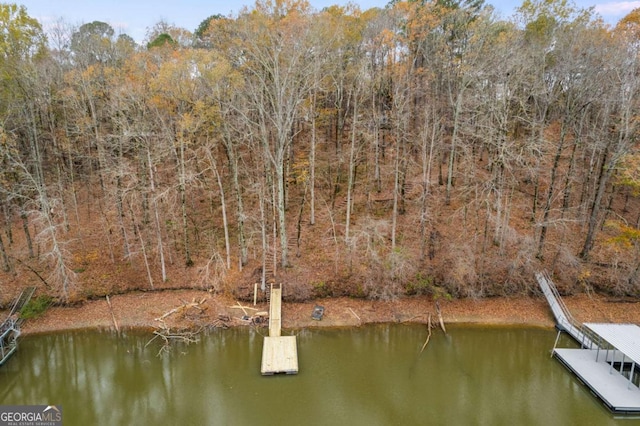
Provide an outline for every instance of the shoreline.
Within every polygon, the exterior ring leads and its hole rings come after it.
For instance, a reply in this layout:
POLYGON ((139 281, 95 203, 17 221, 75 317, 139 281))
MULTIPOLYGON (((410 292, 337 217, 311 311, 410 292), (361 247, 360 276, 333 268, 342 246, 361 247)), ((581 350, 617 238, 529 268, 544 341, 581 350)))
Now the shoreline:
MULTIPOLYGON (((172 328, 184 329, 221 324, 220 318, 230 318, 223 325, 231 327, 248 326, 249 322, 240 319, 246 314, 268 311, 267 303, 259 303, 254 307, 252 303, 238 302, 229 296, 213 294, 200 290, 178 290, 176 291, 138 292, 111 296, 109 305, 105 298, 86 301, 79 306, 65 307, 51 307, 40 317, 26 320, 22 327, 22 335, 30 335, 79 330, 153 330, 162 324, 172 328)), ((427 324, 430 314, 433 324, 438 323, 434 299, 429 296, 412 296, 390 301, 379 301, 345 298, 328 298, 299 303, 283 302, 282 308, 283 328, 288 329, 337 327, 356 327, 367 324, 386 323, 410 323, 427 324), (321 321, 311 320, 311 313, 315 305, 325 306, 325 315, 321 321)), ((520 296, 483 299, 473 299, 439 300, 445 324, 493 325, 547 327, 552 328, 556 324, 544 297, 520 296)), ((603 296, 582 294, 562 298, 575 318, 581 322, 640 323, 640 301, 612 301, 603 296)))

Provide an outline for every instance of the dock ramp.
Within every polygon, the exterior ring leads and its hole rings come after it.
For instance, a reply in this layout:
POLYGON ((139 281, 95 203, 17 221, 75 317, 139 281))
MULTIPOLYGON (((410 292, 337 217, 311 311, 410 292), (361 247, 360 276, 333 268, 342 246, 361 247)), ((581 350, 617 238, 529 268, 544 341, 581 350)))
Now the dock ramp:
POLYGON ((597 344, 594 342, 598 339, 594 334, 582 324, 575 320, 561 298, 554 284, 546 272, 539 272, 535 274, 539 285, 551 309, 556 321, 556 325, 558 329, 565 332, 571 336, 584 348, 593 349, 597 349, 597 344))

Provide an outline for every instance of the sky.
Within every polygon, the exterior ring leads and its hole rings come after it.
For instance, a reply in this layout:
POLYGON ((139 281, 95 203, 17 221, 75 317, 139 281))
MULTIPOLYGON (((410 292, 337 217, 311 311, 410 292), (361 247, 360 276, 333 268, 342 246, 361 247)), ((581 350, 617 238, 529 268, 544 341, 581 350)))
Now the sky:
MULTIPOLYGON (((231 15, 236 14, 244 6, 252 6, 256 2, 252 0, 119 0, 0 0, 4 2, 14 2, 25 6, 29 15, 39 21, 46 28, 62 18, 67 24, 78 25, 95 21, 108 22, 117 32, 126 33, 140 43, 144 40, 147 28, 162 20, 193 32, 203 20, 214 14, 231 15)), ((633 9, 640 6, 640 0, 630 1, 602 0, 573 0, 576 5, 584 8, 594 6, 596 11, 608 22, 613 24, 633 9)), ((505 18, 510 16, 523 0, 485 0, 486 4, 490 4, 505 18)), ((375 7, 384 7, 390 0, 351 0, 363 10, 375 7)), ((348 0, 309 0, 313 7, 319 10, 333 4, 346 5, 348 0)))

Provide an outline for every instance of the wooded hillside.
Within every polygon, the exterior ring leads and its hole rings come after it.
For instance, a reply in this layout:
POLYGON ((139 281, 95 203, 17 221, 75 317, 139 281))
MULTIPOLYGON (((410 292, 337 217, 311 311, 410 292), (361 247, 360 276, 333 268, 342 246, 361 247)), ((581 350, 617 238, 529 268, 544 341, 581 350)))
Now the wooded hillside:
POLYGON ((264 0, 232 17, 211 16, 193 34, 162 22, 150 30, 146 47, 99 21, 72 28, 61 23, 46 32, 22 7, 0 3, 0 227, 0 303, 6 303, 19 287, 34 284, 63 302, 136 289, 200 287, 247 296, 255 283, 285 282, 289 299, 339 295, 388 299, 408 294, 477 297, 527 293, 535 288, 534 271, 548 269, 565 292, 598 290, 631 297, 640 294, 640 154, 638 150, 638 114, 640 110, 640 11, 634 11, 612 29, 591 14, 561 1, 527 0, 511 20, 499 20, 482 0, 392 1, 386 8, 362 11, 354 6, 314 10, 303 0, 264 0))

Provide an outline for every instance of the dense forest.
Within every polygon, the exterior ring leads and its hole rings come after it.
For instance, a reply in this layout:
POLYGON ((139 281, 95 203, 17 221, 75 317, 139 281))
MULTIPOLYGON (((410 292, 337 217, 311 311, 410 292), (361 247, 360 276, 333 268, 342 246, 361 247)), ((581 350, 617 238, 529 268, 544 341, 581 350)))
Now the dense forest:
POLYGON ((534 272, 546 268, 566 293, 598 291, 619 296, 640 295, 640 162, 637 115, 640 111, 640 10, 635 10, 612 28, 592 13, 561 0, 526 0, 514 16, 503 20, 482 0, 391 1, 386 7, 361 11, 356 5, 315 10, 304 0, 260 0, 235 16, 207 16, 193 33, 163 21, 150 28, 143 46, 101 21, 72 26, 62 20, 45 31, 23 6, 0 3, 0 303, 6 303, 21 286, 34 285, 63 303, 127 291, 193 287, 247 296, 256 283, 283 282, 289 299, 342 295, 386 299, 415 294, 432 294, 436 297, 482 297, 529 293, 535 289, 534 272))

